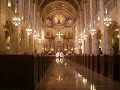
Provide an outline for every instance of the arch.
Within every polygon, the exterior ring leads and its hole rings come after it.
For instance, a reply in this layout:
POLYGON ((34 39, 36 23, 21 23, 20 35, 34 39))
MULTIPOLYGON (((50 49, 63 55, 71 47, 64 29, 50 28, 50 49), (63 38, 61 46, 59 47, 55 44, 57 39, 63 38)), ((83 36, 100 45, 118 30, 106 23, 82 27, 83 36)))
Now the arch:
MULTIPOLYGON (((43 19, 47 17, 46 15, 48 15, 50 13, 54 11, 56 11, 61 9, 55 7, 50 9, 50 7, 54 6, 54 4, 56 5, 56 4, 60 4, 60 3, 63 4, 64 3, 66 6, 68 6, 69 8, 66 8, 68 13, 69 12, 70 15, 72 15, 72 13, 74 18, 76 18, 77 15, 77 13, 75 9, 71 4, 65 1, 54 1, 49 3, 49 4, 46 5, 45 7, 43 8, 41 16, 44 16, 44 18, 42 17, 42 19, 43 19), (46 11, 49 9, 49 12, 46 11), (71 10, 73 11, 71 12, 71 10), (51 10, 53 10, 51 11, 51 10), (46 13, 48 13, 46 14, 46 13), (69 11, 70 11, 70 12, 69 11)), ((66 10, 62 9, 63 11, 66 11, 66 10)))
POLYGON ((5 30, 5 44, 6 50, 6 54, 11 54, 17 51, 15 51, 16 49, 15 48, 17 47, 13 46, 16 44, 14 44, 16 40, 14 39, 16 39, 15 36, 16 36, 15 33, 15 27, 13 23, 9 20, 7 20, 4 26, 5 30))
POLYGON ((116 21, 112 21, 111 26, 110 24, 108 31, 109 29, 109 33, 111 40, 112 46, 113 54, 117 54, 119 51, 119 37, 118 37, 120 29, 119 31, 119 28, 118 23, 116 21))

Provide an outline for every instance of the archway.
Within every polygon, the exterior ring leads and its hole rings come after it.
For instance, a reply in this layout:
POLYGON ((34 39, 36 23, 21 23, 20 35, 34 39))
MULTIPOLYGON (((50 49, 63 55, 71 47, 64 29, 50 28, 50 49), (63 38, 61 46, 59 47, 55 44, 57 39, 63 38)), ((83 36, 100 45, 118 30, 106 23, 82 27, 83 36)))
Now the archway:
POLYGON ((115 21, 113 21, 110 28, 111 34, 111 39, 112 37, 111 41, 112 39, 112 44, 113 54, 118 54, 119 50, 119 31, 120 31, 118 27, 118 23, 115 21))
POLYGON ((13 47, 12 46, 12 37, 13 31, 12 27, 13 29, 11 22, 8 20, 7 19, 5 26, 4 25, 5 31, 5 46, 6 54, 12 54, 13 47))
POLYGON ((17 38, 15 38, 16 36, 16 32, 15 28, 13 24, 10 20, 7 20, 4 26, 5 30, 5 42, 6 54, 16 54, 17 50, 17 43, 16 45, 17 38))

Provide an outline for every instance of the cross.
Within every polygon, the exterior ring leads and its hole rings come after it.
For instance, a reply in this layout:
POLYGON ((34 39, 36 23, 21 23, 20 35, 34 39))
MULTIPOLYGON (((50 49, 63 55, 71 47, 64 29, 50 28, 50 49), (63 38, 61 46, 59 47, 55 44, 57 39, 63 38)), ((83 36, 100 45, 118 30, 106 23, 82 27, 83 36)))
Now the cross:
POLYGON ((59 33, 61 32, 59 30, 58 34, 56 34, 59 38, 60 41, 60 37, 64 34, 59 33))

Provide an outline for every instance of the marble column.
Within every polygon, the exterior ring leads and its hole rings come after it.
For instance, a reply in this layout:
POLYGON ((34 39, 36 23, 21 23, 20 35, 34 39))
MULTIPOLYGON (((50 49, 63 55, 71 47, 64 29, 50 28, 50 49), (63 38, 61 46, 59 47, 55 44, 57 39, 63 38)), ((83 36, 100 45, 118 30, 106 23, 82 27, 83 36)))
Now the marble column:
POLYGON ((119 38, 119 52, 120 50, 120 27, 119 30, 119 34, 118 32, 119 38))
POLYGON ((99 0, 100 12, 100 28, 102 36, 101 38, 102 44, 101 42, 102 45, 101 46, 103 54, 105 54, 105 35, 104 22, 104 11, 103 0, 99 0))
POLYGON ((94 39, 93 43, 94 47, 93 45, 94 49, 93 51, 95 56, 97 56, 99 53, 99 40, 97 38, 97 33, 96 35, 95 33, 94 37, 93 41, 94 39))
POLYGON ((87 48, 86 53, 88 55, 90 55, 90 46, 89 48, 90 45, 89 40, 89 36, 86 40, 86 50, 87 48))
POLYGON ((5 45, 5 30, 4 26, 6 22, 6 8, 7 4, 6 0, 0 0, 0 54, 5 54, 5 48, 6 50, 5 45))
POLYGON ((94 47, 95 49, 94 41, 95 37, 94 39, 94 35, 91 35, 92 39, 92 55, 94 55, 94 47))
POLYGON ((105 43, 105 54, 108 55, 112 55, 113 54, 112 51, 112 39, 110 33, 110 31, 108 27, 106 27, 105 34, 105 40, 106 38, 105 43))
MULTIPOLYGON (((18 29, 17 32, 17 53, 20 53, 21 49, 20 51, 20 37, 21 29, 22 25, 21 24, 17 26, 19 27, 16 29, 18 29)), ((22 16, 22 0, 20 0, 18 4, 18 9, 17 13, 19 13, 18 17, 21 18, 22 16)), ((20 23, 21 23, 21 22, 20 21, 20 23)))

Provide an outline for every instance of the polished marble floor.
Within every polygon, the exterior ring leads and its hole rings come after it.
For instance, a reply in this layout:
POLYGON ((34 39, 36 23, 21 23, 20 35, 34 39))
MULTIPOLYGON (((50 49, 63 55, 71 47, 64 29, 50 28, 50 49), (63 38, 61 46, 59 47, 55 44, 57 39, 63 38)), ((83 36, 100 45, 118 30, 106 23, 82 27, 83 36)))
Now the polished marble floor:
POLYGON ((120 90, 120 82, 116 81, 114 81, 106 77, 102 76, 102 75, 87 69, 79 65, 72 62, 67 59, 61 58, 62 59, 56 58, 49 68, 43 80, 41 80, 41 82, 39 86, 39 90, 120 90))

